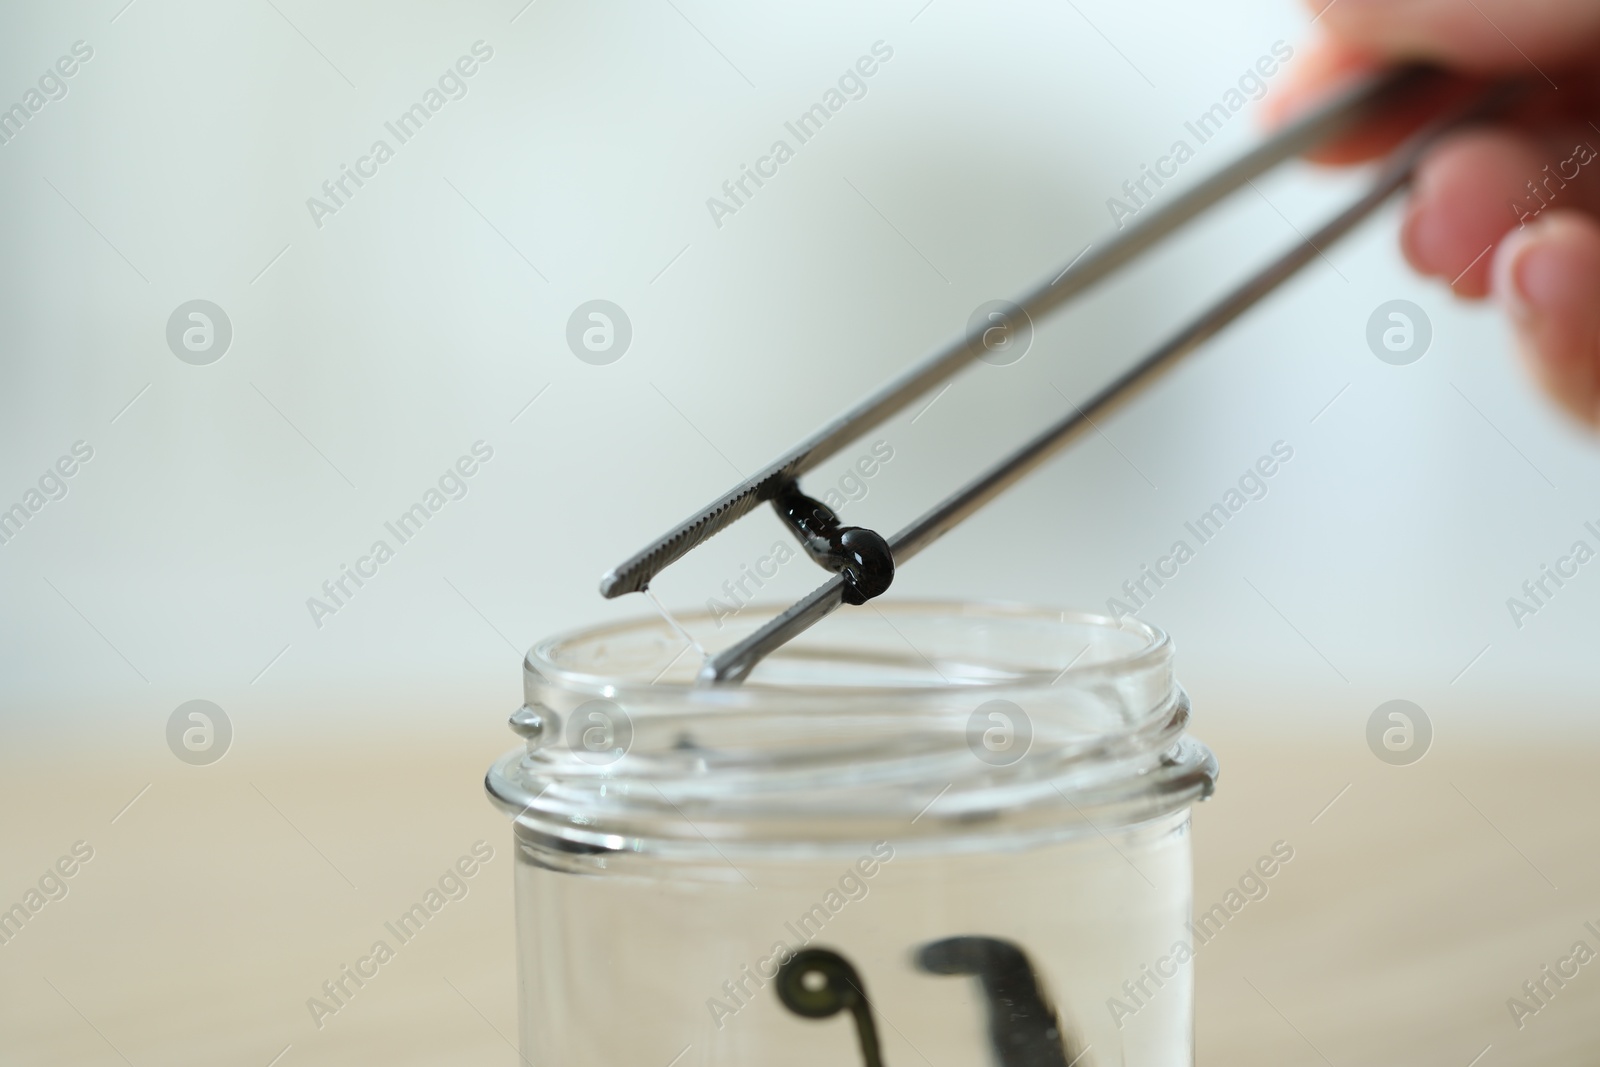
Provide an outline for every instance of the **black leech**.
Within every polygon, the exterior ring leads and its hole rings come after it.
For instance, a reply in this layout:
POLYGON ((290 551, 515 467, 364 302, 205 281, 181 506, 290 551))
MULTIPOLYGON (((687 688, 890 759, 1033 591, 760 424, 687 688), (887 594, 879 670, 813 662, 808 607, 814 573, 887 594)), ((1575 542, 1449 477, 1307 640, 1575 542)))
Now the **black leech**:
POLYGON ((797 483, 791 480, 771 499, 774 509, 795 534, 810 557, 825 569, 840 574, 845 583, 844 602, 857 606, 881 594, 889 588, 894 576, 894 561, 886 540, 874 531, 859 527, 843 526, 831 508, 801 492, 797 483))
POLYGON ((776 978, 776 992, 781 1002, 793 1013, 812 1020, 826 1018, 847 1010, 854 1016, 865 1067, 882 1067, 881 1053, 871 1008, 856 970, 844 957, 828 949, 812 948, 798 952, 779 968, 776 978))
POLYGON ((925 944, 916 955, 916 965, 925 972, 947 975, 968 975, 977 977, 988 1008, 991 1043, 1000 1067, 1066 1067, 1078 1059, 1070 1058, 1073 1042, 1063 1031, 1054 1008, 1043 995, 1030 961, 1021 948, 1011 942, 982 936, 960 936, 925 944))

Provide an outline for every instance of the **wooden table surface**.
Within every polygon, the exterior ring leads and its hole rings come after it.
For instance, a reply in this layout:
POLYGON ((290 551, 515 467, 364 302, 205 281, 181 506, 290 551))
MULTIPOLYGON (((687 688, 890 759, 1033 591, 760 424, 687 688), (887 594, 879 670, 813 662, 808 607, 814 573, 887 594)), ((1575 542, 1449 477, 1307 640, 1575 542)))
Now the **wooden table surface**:
MULTIPOLYGON (((355 737, 277 751, 242 744, 212 767, 186 767, 163 751, 86 758, 71 746, 12 746, 0 785, 6 831, 0 844, 0 908, 11 907, 81 840, 94 854, 63 880, 67 895, 47 903, 0 950, 0 1064, 286 1066, 365 1064, 517 1064, 509 828, 482 796, 481 773, 511 743, 510 734, 485 728, 459 740, 405 746, 355 737), (336 1015, 315 1024, 305 1002, 480 839, 495 849, 461 900, 452 902, 336 1015)), ((1600 850, 1592 815, 1600 809, 1599 746, 1440 743, 1409 768, 1381 764, 1357 737, 1321 742, 1221 735, 1205 733, 1224 765, 1218 797, 1195 810, 1196 909, 1209 908, 1278 839, 1296 850, 1261 900, 1249 904, 1198 953, 1198 1062, 1203 1065, 1563 1065, 1600 1062, 1600 961, 1584 967, 1519 1028, 1506 1002, 1581 940, 1600 950, 1585 921, 1600 927, 1600 850)))

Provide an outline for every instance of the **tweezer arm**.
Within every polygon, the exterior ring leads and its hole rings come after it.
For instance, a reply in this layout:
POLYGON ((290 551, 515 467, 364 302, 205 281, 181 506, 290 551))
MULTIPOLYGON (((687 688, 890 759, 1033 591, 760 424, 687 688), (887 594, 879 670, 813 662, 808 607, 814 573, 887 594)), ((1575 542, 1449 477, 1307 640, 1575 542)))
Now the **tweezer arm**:
MULTIPOLYGON (((1409 66, 1387 71, 1341 92, 1129 228, 1091 247, 1080 259, 1042 283, 1017 302, 1024 312, 1037 321, 1131 260, 1253 178, 1320 143, 1441 76, 1432 68, 1409 66)), ((674 528, 662 538, 606 574, 599 585, 602 595, 608 598, 644 589, 655 575, 688 552, 777 493, 783 486, 824 462, 984 353, 981 330, 961 336, 891 381, 790 450, 780 458, 674 528)))
MULTIPOLYGON (((1409 182, 1422 153, 1445 131, 1501 108, 1521 89, 1513 84, 1495 87, 1468 108, 1418 134, 1390 160, 1367 190, 1329 222, 1223 297, 1079 407, 888 539, 897 567, 905 562, 1039 465, 1076 436, 1097 417, 1112 414, 1182 358, 1217 333, 1349 231, 1409 182)), ((710 658, 699 672, 699 685, 739 684, 766 656, 841 606, 843 583, 836 576, 745 639, 710 658)))

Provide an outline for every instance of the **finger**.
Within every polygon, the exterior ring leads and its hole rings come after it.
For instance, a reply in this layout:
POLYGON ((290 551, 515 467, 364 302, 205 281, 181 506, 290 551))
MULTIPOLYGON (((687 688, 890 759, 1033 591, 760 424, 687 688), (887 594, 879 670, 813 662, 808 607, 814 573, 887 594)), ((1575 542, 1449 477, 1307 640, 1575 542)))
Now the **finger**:
POLYGON ((1520 221, 1508 207, 1542 166, 1539 152, 1529 139, 1507 131, 1485 130, 1465 133, 1449 138, 1427 154, 1419 170, 1401 228, 1401 247, 1409 263, 1422 274, 1444 278, 1460 296, 1479 297, 1488 294, 1492 247, 1520 221))
POLYGON ((1350 49, 1385 59, 1430 59, 1455 68, 1484 75, 1500 75, 1558 68, 1590 58, 1600 34, 1600 5, 1590 0, 1332 0, 1307 0, 1323 30, 1350 49))
POLYGON ((1289 79, 1274 88, 1262 102, 1258 113, 1267 126, 1277 126, 1290 117, 1304 110, 1307 104, 1323 97, 1336 87, 1344 86, 1359 76, 1375 71, 1383 66, 1384 60, 1368 52, 1350 47, 1337 40, 1324 37, 1299 47, 1284 69, 1289 79))
POLYGON ((1591 427, 1600 426, 1600 222, 1577 211, 1553 210, 1507 238, 1495 256, 1494 285, 1496 296, 1505 306, 1518 335, 1519 347, 1538 381, 1561 407, 1591 427))
POLYGON ((1419 272, 1444 279, 1461 296, 1479 298, 1489 293, 1493 249, 1511 229, 1527 224, 1551 207, 1600 208, 1600 162, 1593 147, 1578 135, 1535 137, 1507 130, 1487 129, 1455 134, 1430 151, 1421 164, 1401 229, 1401 246, 1408 260, 1419 272))
POLYGON ((1447 83, 1362 124, 1359 129, 1308 155, 1314 161, 1338 165, 1384 155, 1426 121, 1464 102, 1492 79, 1511 76, 1527 80, 1529 90, 1504 117, 1508 124, 1543 126, 1564 120, 1591 118, 1600 106, 1600 77, 1592 57, 1600 45, 1600 4, 1590 0, 1514 0, 1449 0, 1306 0, 1324 15, 1317 20, 1324 37, 1302 48, 1285 79, 1264 102, 1261 113, 1269 127, 1276 126, 1364 74, 1401 61, 1430 60, 1449 68, 1454 76, 1447 83), (1502 51, 1469 42, 1475 33, 1491 34, 1502 51), (1509 37, 1498 32, 1507 11, 1517 13, 1509 37), (1455 26, 1453 33, 1435 29, 1440 25, 1455 26))
MULTIPOLYGON (((1450 78, 1363 122, 1356 130, 1338 137, 1306 155, 1311 161, 1331 165, 1346 165, 1384 156, 1427 121, 1463 103, 1483 86, 1479 78, 1450 78)), ((1267 96, 1262 105, 1261 118, 1270 129, 1284 123, 1322 100, 1385 66, 1387 61, 1331 38, 1307 46, 1288 69, 1289 79, 1267 96)))
MULTIPOLYGON (((1381 60, 1332 40, 1322 39, 1302 48, 1291 65, 1286 66, 1287 80, 1274 88, 1263 101, 1257 117, 1267 129, 1275 129, 1362 76, 1370 75, 1381 67, 1381 60)), ((1334 164, 1357 162, 1377 153, 1363 153, 1357 145, 1348 151, 1340 151, 1344 138, 1338 144, 1319 148, 1309 156, 1319 162, 1334 164)))

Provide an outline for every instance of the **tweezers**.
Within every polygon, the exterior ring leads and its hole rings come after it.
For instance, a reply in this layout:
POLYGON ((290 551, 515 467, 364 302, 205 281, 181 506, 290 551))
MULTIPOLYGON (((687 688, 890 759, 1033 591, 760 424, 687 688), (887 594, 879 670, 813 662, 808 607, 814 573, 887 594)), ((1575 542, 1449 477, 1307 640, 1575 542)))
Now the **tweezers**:
MULTIPOLYGON (((811 531, 794 518, 794 500, 817 504, 797 492, 798 479, 986 353, 982 322, 892 380, 604 576, 599 589, 606 598, 644 590, 659 572, 760 504, 769 500, 815 560, 837 572, 826 583, 742 640, 707 658, 696 684, 723 685, 741 683, 763 658, 846 603, 859 603, 876 592, 856 589, 855 573, 820 555, 811 531)), ((1294 274, 1408 184, 1423 153, 1446 132, 1502 111, 1523 89, 1521 83, 1501 81, 1414 134, 1390 155, 1361 195, 1312 234, 1234 288, 1083 403, 886 540, 893 566, 902 565, 1037 466, 1102 416, 1111 413, 1294 274)), ((1160 208, 1102 242, 1013 303, 1035 323, 1108 276, 1253 179, 1376 116, 1387 114, 1442 86, 1446 75, 1431 67, 1410 64, 1369 76, 1323 102, 1160 208)), ((834 517, 818 504, 821 519, 834 517)))

